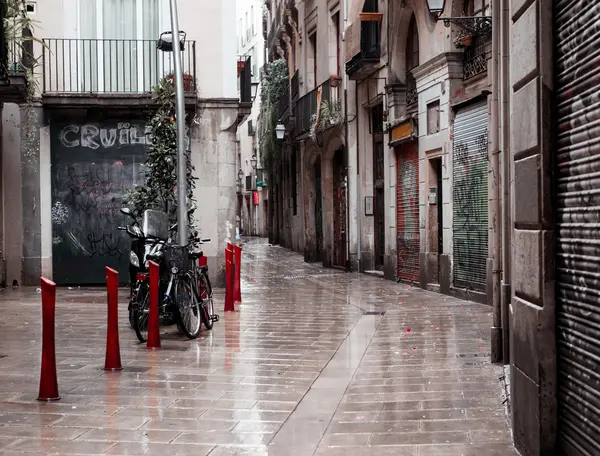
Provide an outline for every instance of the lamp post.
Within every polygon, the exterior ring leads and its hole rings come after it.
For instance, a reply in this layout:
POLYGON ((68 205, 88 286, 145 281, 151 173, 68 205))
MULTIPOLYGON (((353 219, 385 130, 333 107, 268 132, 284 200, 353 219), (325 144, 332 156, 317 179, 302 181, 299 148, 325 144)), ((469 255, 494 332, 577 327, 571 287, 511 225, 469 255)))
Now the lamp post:
POLYGON ((250 162, 253 169, 254 170, 256 170, 258 160, 257 159, 257 155, 255 154, 257 153, 253 154, 251 159, 250 162))
POLYGON ((285 133, 285 127, 282 123, 278 123, 276 126, 275 130, 276 136, 277 139, 280 140, 284 139, 285 133))
POLYGON ((178 199, 178 240, 180 246, 186 246, 188 242, 187 197, 187 184, 186 180, 187 170, 185 152, 185 117, 184 94, 183 75, 181 57, 181 50, 184 46, 185 38, 185 33, 179 31, 177 7, 176 0, 170 0, 171 33, 163 33, 158 41, 157 46, 161 51, 174 53, 174 78, 176 94, 177 149, 177 177, 178 199))

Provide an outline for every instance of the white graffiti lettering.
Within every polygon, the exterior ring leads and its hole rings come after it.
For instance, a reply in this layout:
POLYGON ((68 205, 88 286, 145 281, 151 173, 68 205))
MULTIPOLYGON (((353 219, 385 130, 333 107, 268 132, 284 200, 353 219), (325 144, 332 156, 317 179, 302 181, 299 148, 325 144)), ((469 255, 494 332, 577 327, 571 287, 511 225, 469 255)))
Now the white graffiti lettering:
POLYGON ((70 148, 81 147, 96 150, 100 148, 110 148, 116 146, 144 145, 150 143, 145 133, 145 129, 138 126, 133 126, 129 123, 119 123, 117 128, 104 128, 93 124, 75 125, 69 125, 63 128, 59 135, 59 140, 63 146, 70 148))

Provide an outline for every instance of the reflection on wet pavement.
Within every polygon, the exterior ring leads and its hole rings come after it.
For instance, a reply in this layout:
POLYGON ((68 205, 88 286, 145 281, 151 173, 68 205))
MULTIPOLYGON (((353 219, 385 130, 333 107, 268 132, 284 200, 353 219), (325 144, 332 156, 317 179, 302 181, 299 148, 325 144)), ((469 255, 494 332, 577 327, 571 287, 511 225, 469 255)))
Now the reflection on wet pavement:
MULTIPOLYGON (((174 326, 161 328, 163 351, 147 351, 127 325, 125 289, 120 299, 120 327, 122 372, 103 372, 107 300, 102 290, 58 289, 56 335, 60 403, 37 403, 40 359, 41 314, 40 295, 33 290, 6 290, 0 294, 0 451, 1 455, 54 454, 273 456, 387 456, 508 456, 517 454, 512 448, 499 379, 503 370, 489 363, 490 308, 364 275, 346 274, 303 263, 301 256, 255 239, 244 246, 242 277, 243 302, 236 313, 221 315, 221 321, 195 341, 186 340, 174 326)), ((217 309, 223 309, 222 293, 217 295, 217 309)))

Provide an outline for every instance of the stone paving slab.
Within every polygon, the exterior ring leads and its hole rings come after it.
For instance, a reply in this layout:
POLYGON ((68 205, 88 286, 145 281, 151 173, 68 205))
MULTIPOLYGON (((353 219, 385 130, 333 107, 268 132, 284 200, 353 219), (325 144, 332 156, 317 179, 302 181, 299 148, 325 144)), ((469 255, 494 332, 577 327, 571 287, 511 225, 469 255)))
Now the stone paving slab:
MULTIPOLYGON (((61 401, 49 404, 36 402, 40 370, 41 318, 40 296, 33 288, 0 291, 0 455, 55 454, 263 456, 515 456, 503 403, 502 368, 489 364, 491 308, 365 275, 347 274, 304 263, 300 255, 255 239, 244 245, 242 277, 243 303, 195 341, 186 340, 174 326, 161 328, 163 351, 149 351, 137 342, 134 332, 128 327, 125 290, 120 297, 120 338, 123 372, 103 372, 106 328, 106 298, 102 289, 60 288, 57 293, 56 350, 61 401)), ((217 309, 223 309, 223 291, 217 289, 217 309)))

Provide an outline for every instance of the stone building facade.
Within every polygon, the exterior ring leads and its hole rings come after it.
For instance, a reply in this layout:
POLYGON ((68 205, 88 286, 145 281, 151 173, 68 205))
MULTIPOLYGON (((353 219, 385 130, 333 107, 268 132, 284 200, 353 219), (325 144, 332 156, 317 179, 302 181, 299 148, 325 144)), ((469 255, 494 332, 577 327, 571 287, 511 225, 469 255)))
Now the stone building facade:
MULTIPOLYGON (((123 193, 141 178, 140 168, 146 149, 145 124, 153 109, 152 88, 160 78, 173 72, 173 56, 157 49, 156 43, 161 32, 171 30, 169 2, 165 0, 118 2, 111 0, 49 0, 42 2, 26 2, 32 6, 30 13, 39 26, 31 32, 45 44, 34 43, 33 52, 40 62, 35 67, 34 93, 22 104, 5 104, 3 108, 2 171, 4 194, 4 220, 11 220, 16 229, 4 230, 5 280, 30 285, 37 284, 41 275, 54 279, 58 284, 91 284, 104 282, 103 266, 109 265, 121 271, 125 281, 129 254, 129 239, 117 230, 117 226, 126 223, 119 211, 123 193)), ((241 101, 236 84, 236 50, 234 0, 211 3, 183 0, 178 2, 180 29, 187 31, 185 48, 182 52, 188 131, 188 142, 197 176, 196 198, 198 202, 197 227, 203 236, 213 240, 203 247, 218 283, 222 282, 224 265, 223 250, 226 242, 236 240, 236 196, 235 183, 239 166, 236 151, 236 134, 239 123, 250 113, 251 102, 248 89, 241 101)))

